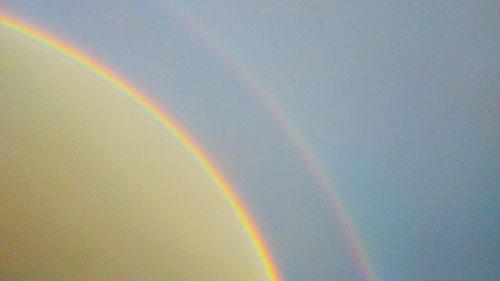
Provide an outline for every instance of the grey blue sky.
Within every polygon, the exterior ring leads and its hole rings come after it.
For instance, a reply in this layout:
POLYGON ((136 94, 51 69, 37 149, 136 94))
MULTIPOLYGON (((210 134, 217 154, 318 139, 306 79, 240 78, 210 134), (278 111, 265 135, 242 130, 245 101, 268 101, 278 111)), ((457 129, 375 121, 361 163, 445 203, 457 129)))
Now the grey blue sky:
POLYGON ((360 270, 336 219, 329 212, 322 194, 287 137, 237 74, 194 32, 172 15, 172 8, 194 18, 269 91, 310 146, 333 183, 362 242, 378 281, 418 280, 496 280, 500 279, 499 186, 499 132, 498 5, 493 1, 341 1, 329 0, 291 1, 240 0, 236 1, 189 0, 179 1, 119 1, 3 0, 0 8, 67 41, 105 64, 145 91, 178 121, 206 150, 230 180, 260 226, 285 280, 298 281, 361 280, 360 270))

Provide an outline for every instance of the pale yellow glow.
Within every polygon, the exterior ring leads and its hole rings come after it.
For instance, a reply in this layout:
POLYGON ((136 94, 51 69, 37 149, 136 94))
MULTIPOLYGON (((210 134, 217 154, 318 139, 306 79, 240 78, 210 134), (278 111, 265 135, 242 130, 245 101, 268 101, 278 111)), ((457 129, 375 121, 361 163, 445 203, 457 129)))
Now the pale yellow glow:
POLYGON ((245 230, 214 182, 189 151, 135 102, 98 76, 50 49, 16 33, 0 28, 0 271, 4 280, 267 280, 267 274, 245 230))

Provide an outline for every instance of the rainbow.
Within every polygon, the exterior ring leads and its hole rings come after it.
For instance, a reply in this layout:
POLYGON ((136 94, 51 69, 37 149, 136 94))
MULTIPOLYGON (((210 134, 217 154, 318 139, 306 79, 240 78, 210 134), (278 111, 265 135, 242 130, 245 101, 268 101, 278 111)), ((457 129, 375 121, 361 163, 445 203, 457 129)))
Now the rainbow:
POLYGON ((376 276, 370 262, 370 259, 362 244, 360 237, 348 215, 346 209, 337 195, 334 187, 319 161, 306 141, 298 129, 294 126, 285 112, 279 104, 256 77, 231 51, 224 47, 223 43, 201 23, 193 16, 178 8, 170 1, 166 1, 166 8, 169 14, 191 33, 223 63, 241 82, 245 84, 249 91, 259 102, 271 116, 271 118, 281 130, 286 135, 304 163, 308 172, 315 180, 318 186, 323 194, 330 211, 339 223, 342 233, 347 240, 350 248, 355 257, 364 279, 367 281, 376 281, 376 276))
POLYGON ((208 155, 190 138, 186 132, 177 125, 165 112, 142 93, 117 74, 105 67, 96 60, 80 51, 71 45, 12 16, 2 13, 0 16, 0 25, 11 30, 24 35, 34 40, 39 43, 47 46, 64 56, 80 64, 124 93, 145 110, 175 136, 175 137, 194 157, 217 185, 225 198, 235 212, 242 225, 246 231, 268 276, 269 280, 274 281, 278 281, 282 280, 279 272, 257 226, 243 204, 234 193, 228 181, 216 168, 209 159, 208 155))

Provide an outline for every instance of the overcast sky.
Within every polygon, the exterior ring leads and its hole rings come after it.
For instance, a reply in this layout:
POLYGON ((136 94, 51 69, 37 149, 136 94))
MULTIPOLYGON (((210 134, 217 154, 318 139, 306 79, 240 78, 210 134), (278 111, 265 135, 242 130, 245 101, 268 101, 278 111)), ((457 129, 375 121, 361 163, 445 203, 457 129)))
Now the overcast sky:
POLYGON ((101 61, 150 95, 195 138, 232 182, 260 226, 286 280, 359 280, 362 276, 360 266, 343 234, 338 218, 332 215, 325 196, 292 142, 245 79, 249 75, 275 100, 308 145, 332 182, 360 239, 377 280, 496 280, 500 277, 499 260, 499 172, 498 73, 497 6, 494 1, 318 1, 276 1, 254 0, 224 1, 201 0, 165 1, 120 1, 3 0, 0 8, 68 42, 101 61))

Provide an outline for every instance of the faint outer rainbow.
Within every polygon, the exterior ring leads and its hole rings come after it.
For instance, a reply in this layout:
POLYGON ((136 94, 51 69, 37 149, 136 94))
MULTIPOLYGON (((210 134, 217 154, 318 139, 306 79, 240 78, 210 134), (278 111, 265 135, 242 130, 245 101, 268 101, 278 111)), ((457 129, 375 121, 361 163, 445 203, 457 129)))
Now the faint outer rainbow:
POLYGON ((31 38, 40 43, 49 47, 90 70, 130 97, 134 101, 160 122, 165 128, 169 130, 186 149, 191 152, 194 157, 210 176, 214 182, 218 185, 221 192, 235 212, 237 216, 247 233, 267 274, 268 278, 272 281, 280 281, 281 278, 270 252, 267 248, 259 231, 243 204, 231 189, 229 182, 214 166, 205 152, 163 111, 142 93, 127 82, 117 74, 104 67, 94 59, 61 40, 38 29, 12 16, 2 13, 0 16, 0 25, 31 38))
POLYGON ((165 3, 169 14, 175 18, 182 26, 187 28, 206 47, 217 56, 228 69, 246 85, 251 93, 259 102, 271 116, 273 120, 278 126, 288 137, 294 147, 297 151, 305 165, 309 174, 315 179, 325 198, 331 211, 339 223, 344 236, 348 242, 362 273, 363 277, 366 281, 376 281, 376 276, 371 266, 369 257, 366 251, 363 247, 361 240, 345 208, 340 199, 335 192, 334 187, 320 163, 298 129, 292 123, 280 105, 271 95, 258 79, 247 69, 243 63, 226 48, 208 29, 193 16, 178 8, 172 2, 167 0, 165 3))

